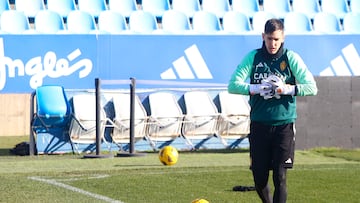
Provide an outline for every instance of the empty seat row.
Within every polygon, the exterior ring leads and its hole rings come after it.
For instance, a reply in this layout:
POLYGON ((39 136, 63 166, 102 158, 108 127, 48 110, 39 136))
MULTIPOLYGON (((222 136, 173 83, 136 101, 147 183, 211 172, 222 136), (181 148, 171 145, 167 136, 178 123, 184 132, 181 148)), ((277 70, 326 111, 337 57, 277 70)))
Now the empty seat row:
MULTIPOLYGON (((146 138, 154 149, 160 148, 157 142, 162 142, 171 141, 182 136, 191 148, 195 147, 192 140, 205 140, 215 136, 219 137, 224 145, 229 146, 226 139, 233 139, 237 140, 246 137, 249 133, 249 126, 250 122, 249 118, 250 108, 245 96, 230 94, 226 91, 218 92, 219 110, 207 91, 203 90, 194 90, 183 93, 183 109, 178 99, 173 93, 165 91, 159 91, 151 93, 147 96, 148 109, 146 109, 142 101, 135 95, 134 105, 130 105, 130 94, 124 93, 111 93, 111 100, 100 106, 99 130, 102 141, 108 144, 111 142, 117 144, 122 150, 122 145, 130 143, 130 112, 134 112, 133 119, 133 134, 135 142, 146 138), (109 127, 111 131, 110 135, 112 139, 109 142, 105 136, 105 128, 109 127), (114 113, 106 112, 104 106, 112 103, 114 113), (129 108, 133 106, 133 111, 129 108), (108 117, 106 117, 110 114, 114 115, 108 117)), ((77 93, 68 101, 65 91, 61 86, 42 86, 37 88, 36 93, 36 108, 31 123, 33 132, 36 134, 45 132, 53 128, 62 129, 63 134, 68 134, 70 141, 76 151, 81 152, 79 144, 94 144, 96 141, 96 106, 95 95, 88 93, 77 93)))
MULTIPOLYGON (((262 32, 266 20, 275 17, 272 13, 261 11, 255 13, 251 25, 249 17, 242 13, 233 11, 229 11, 224 14, 221 24, 219 19, 215 14, 204 11, 195 12, 191 23, 184 13, 173 10, 165 11, 160 27, 155 18, 150 12, 138 11, 132 13, 129 18, 129 23, 127 23, 126 18, 119 13, 110 10, 100 12, 97 24, 94 17, 90 13, 78 10, 68 13, 66 25, 62 17, 57 13, 53 11, 45 10, 38 12, 34 19, 34 27, 31 28, 27 17, 21 12, 14 10, 4 11, 0 18, 0 30, 2 34, 140 34, 242 34, 258 34, 262 32)), ((346 14, 343 20, 342 27, 340 21, 334 14, 323 12, 317 13, 312 21, 304 13, 290 12, 284 17, 285 31, 289 34, 307 34, 360 33, 360 13, 351 12, 346 14)))
MULTIPOLYGON (((359 0, 350 0, 348 5, 348 0, 262 0, 262 5, 261 7, 258 0, 172 0, 142 0, 138 5, 136 0, 77 0, 77 2, 74 0, 46 0, 46 5, 43 0, 15 0, 15 10, 24 11, 27 16, 34 17, 39 10, 49 9, 57 12, 65 18, 70 11, 78 9, 91 13, 94 17, 98 17, 101 11, 107 10, 111 10, 119 12, 125 17, 129 17, 131 12, 138 10, 148 11, 157 17, 162 17, 164 11, 172 9, 184 12, 188 17, 192 17, 195 11, 203 10, 214 13, 217 17, 222 18, 225 12, 232 10, 244 13, 251 19, 254 13, 262 10, 268 12, 274 13, 279 18, 284 18, 287 13, 293 11, 306 13, 309 18, 313 18, 315 13, 322 12, 327 12, 335 14, 338 18, 342 19, 347 12, 360 12, 359 0)), ((10 9, 9 0, 0 0, 0 11, 10 9)))

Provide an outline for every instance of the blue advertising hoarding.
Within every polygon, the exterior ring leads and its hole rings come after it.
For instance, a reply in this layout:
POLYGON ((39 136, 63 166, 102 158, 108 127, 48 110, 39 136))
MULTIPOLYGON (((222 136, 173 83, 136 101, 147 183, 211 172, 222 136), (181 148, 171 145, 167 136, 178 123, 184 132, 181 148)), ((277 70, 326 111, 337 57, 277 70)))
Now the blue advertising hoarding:
MULTIPOLYGON (((51 84, 61 85, 67 89, 85 89, 94 88, 94 78, 118 80, 125 79, 132 77, 143 80, 155 80, 215 83, 226 84, 237 65, 248 51, 261 46, 261 36, 255 35, 1 35, 0 40, 0 93, 30 93, 40 85, 51 84)), ((360 59, 358 50, 360 50, 360 35, 341 35, 290 35, 286 37, 285 46, 299 53, 311 71, 316 76, 360 76, 360 59)))

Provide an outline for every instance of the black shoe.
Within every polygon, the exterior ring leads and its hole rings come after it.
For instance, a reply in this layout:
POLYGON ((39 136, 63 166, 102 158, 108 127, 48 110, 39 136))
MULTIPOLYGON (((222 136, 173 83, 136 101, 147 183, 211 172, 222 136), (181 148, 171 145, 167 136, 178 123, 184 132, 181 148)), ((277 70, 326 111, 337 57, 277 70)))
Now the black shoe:
POLYGON ((238 191, 242 192, 251 191, 255 191, 256 190, 254 186, 234 186, 233 189, 233 191, 238 191))

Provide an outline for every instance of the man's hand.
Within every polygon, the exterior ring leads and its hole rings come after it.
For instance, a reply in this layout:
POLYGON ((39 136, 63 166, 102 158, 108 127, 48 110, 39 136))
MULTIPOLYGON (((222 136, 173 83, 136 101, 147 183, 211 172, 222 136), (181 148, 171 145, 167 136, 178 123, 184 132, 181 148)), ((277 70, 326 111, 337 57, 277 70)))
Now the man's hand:
POLYGON ((261 84, 250 84, 250 93, 251 95, 260 94, 262 96, 268 93, 268 92, 272 91, 272 86, 271 84, 266 82, 263 80, 261 84))

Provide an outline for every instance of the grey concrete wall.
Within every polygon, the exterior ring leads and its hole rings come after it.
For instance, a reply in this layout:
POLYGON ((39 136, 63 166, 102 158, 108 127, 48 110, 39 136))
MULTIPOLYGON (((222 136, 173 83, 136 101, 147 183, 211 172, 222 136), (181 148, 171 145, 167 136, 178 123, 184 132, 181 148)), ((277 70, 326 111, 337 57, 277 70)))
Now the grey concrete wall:
POLYGON ((311 97, 297 97, 298 113, 298 119, 296 123, 297 134, 296 135, 296 149, 306 149, 316 147, 331 147, 354 148, 360 148, 360 77, 317 77, 316 79, 319 91, 317 96, 311 97))

